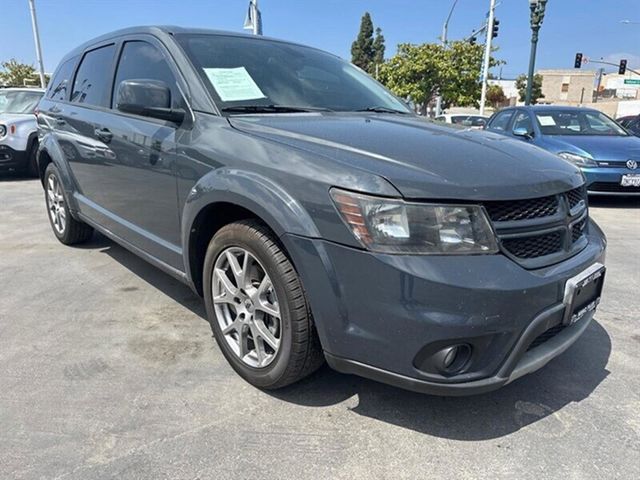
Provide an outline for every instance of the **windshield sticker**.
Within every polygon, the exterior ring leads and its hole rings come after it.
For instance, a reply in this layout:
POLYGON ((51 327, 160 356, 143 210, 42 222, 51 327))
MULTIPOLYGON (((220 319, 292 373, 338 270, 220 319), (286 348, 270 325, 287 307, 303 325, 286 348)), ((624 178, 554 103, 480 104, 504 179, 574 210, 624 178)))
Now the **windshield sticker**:
POLYGON ((538 115, 538 119, 541 126, 554 126, 557 124, 552 116, 546 116, 538 115))
POLYGON ((266 97, 244 67, 238 67, 236 68, 205 68, 203 69, 222 101, 227 102, 239 101, 266 98, 266 97))

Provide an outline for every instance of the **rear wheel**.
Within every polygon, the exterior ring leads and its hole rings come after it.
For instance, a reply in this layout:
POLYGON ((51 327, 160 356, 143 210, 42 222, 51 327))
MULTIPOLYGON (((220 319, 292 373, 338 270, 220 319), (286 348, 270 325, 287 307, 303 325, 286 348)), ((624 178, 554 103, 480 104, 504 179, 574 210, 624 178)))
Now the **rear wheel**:
POLYGON ((49 219, 53 232, 58 240, 64 244, 69 245, 81 243, 92 237, 93 230, 90 226, 73 218, 70 212, 66 196, 57 167, 51 162, 47 167, 44 178, 45 196, 46 205, 49 219))
POLYGON ((207 312, 217 342, 226 358, 237 373, 257 387, 272 389, 279 388, 295 382, 316 370, 323 362, 323 355, 312 321, 311 313, 297 273, 272 234, 264 225, 253 219, 227 225, 219 230, 210 243, 205 260, 204 277, 204 293, 207 312))

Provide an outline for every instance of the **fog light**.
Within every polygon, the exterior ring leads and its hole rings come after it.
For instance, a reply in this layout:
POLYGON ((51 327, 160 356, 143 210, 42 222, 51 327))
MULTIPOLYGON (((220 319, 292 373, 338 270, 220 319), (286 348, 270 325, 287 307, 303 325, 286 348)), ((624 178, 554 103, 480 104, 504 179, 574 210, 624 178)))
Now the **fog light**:
POLYGON ((434 354, 433 357, 434 362, 437 369, 446 374, 452 374, 460 372, 467 364, 471 356, 471 346, 467 344, 460 344, 444 348, 434 354))

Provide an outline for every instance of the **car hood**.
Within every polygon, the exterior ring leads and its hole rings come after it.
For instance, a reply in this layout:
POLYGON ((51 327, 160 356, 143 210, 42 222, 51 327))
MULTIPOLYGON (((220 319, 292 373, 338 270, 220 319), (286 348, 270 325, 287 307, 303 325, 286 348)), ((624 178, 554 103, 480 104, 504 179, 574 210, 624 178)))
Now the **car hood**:
POLYGON ((27 122, 32 121, 35 125, 36 119, 35 115, 31 114, 4 114, 0 113, 0 123, 5 124, 16 124, 22 122, 27 122))
MULTIPOLYGON (((521 141, 482 131, 459 130, 444 126, 439 126, 418 117, 386 114, 312 114, 245 115, 228 117, 232 126, 244 132, 324 156, 359 169, 384 177, 405 197, 418 199, 443 198, 466 200, 496 200, 538 197, 562 192, 580 185, 584 181, 579 169, 555 155, 521 141)), ((336 178, 336 186, 349 188, 348 179, 336 178)))
POLYGON ((636 159, 640 159, 640 138, 631 135, 626 137, 624 136, 545 136, 546 143, 556 152, 566 151, 583 155, 586 154, 597 160, 612 161, 625 161, 632 158, 636 159))

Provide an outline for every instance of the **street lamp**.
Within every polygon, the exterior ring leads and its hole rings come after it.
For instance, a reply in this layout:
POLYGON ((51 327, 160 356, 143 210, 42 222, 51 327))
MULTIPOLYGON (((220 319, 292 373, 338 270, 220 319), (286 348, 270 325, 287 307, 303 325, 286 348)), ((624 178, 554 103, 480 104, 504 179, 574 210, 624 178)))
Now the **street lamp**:
POLYGON ((535 62, 536 53, 539 31, 544 17, 547 0, 529 0, 530 12, 530 24, 532 32, 531 41, 531 50, 530 55, 525 104, 529 106, 531 102, 535 62))
MULTIPOLYGON (((454 10, 459 0, 454 0, 448 15, 443 25, 441 41, 445 49, 447 44, 448 25, 454 10)), ((440 93, 436 99, 436 111, 435 113, 437 117, 442 114, 442 96, 440 93)))

